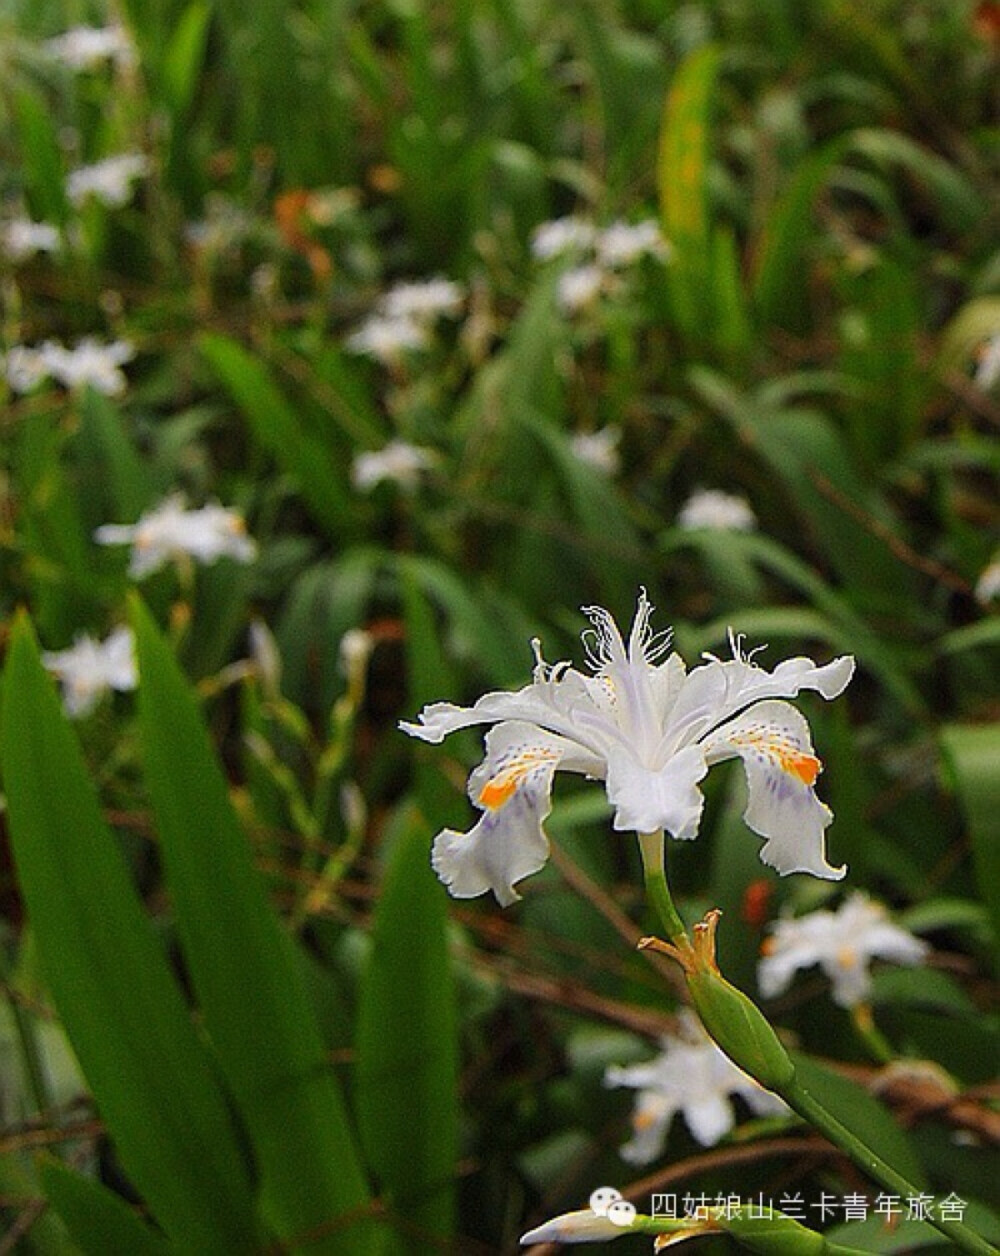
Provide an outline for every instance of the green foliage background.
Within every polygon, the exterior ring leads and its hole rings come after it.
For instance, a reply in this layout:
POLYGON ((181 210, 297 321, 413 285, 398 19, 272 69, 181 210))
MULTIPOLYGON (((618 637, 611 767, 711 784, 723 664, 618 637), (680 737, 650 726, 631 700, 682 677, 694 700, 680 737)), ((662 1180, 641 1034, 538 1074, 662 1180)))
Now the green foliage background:
MULTIPOLYGON (((0 608, 6 649, 0 758, 6 803, 0 907, 12 1044, 0 1097, 25 1073, 32 1088, 0 1134, 0 1253, 511 1252, 526 1226, 638 1177, 616 1152, 628 1134, 629 1096, 602 1087, 604 1067, 648 1056, 676 1007, 674 988, 630 944, 648 928, 637 858, 592 787, 560 788, 550 824, 556 857, 515 909, 449 901, 427 865, 432 834, 470 817, 462 783, 479 750, 472 733, 434 750, 406 742, 394 726, 427 702, 527 683, 534 635, 550 658, 579 658, 580 605, 599 603, 627 622, 643 584, 687 661, 725 651, 729 626, 781 656, 855 654, 860 670, 843 700, 807 706, 832 808, 831 860, 936 948, 929 968, 878 973, 874 1016, 898 1063, 893 1085, 818 977, 767 1008, 843 1106, 924 1189, 969 1200, 967 1219, 996 1242, 996 942, 1000 932, 1000 618, 976 584, 997 553, 1000 391, 984 374, 984 349, 1000 332, 998 6, 969 0, 644 0, 506 3, 501 0, 124 0, 114 13, 82 0, 0 0, 0 219, 25 213, 65 229, 58 253, 1 262, 3 350, 90 335, 135 343, 127 393, 9 389, 0 417, 0 608), (260 558, 155 574, 134 595, 122 552, 93 543, 100 523, 133 521, 173 489, 242 510, 260 558), (576 314, 559 301, 567 260, 532 256, 533 229, 570 212, 606 224, 657 218, 672 250, 617 274, 576 314), (128 618, 137 635, 141 682, 70 730, 37 655, 128 618), (425 350, 381 364, 347 343, 392 282, 438 275, 463 285, 463 318, 439 322, 425 350), (138 63, 73 74, 44 54, 45 38, 117 14, 132 32, 138 63), (148 154, 152 170, 124 208, 69 204, 64 177, 76 165, 130 149, 148 154), (352 461, 395 438, 432 450, 435 462, 414 486, 355 487, 352 461), (760 521, 752 533, 679 527, 679 509, 702 486, 740 494, 760 521), (93 1099, 55 1106, 42 1038, 54 1023, 65 1028, 93 1099), (620 467, 611 475, 576 456, 574 436, 618 430, 620 467), (281 678, 248 658, 251 620, 267 623, 281 653, 281 678), (365 666, 345 663, 344 634, 365 631, 365 666)), ((823 905, 835 889, 797 876, 780 881, 759 864, 737 775, 715 772, 700 839, 670 849, 670 877, 686 919, 722 906, 722 968, 751 992, 766 919, 823 905)), ((707 1154, 675 1123, 651 1189, 772 1195, 873 1189, 800 1125, 743 1123, 707 1154)), ((841 1239, 869 1251, 933 1250, 939 1235, 872 1222, 841 1239)))

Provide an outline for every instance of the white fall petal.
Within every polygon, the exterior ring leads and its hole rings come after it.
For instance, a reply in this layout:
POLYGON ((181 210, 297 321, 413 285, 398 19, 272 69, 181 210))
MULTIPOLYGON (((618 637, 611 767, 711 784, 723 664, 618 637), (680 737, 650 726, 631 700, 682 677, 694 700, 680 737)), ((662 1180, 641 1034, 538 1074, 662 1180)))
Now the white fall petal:
POLYGON ((748 783, 747 825, 765 839, 761 858, 782 873, 801 871, 836 880, 846 871, 826 862, 823 833, 833 817, 812 789, 822 765, 814 753, 805 719, 784 700, 810 688, 830 700, 841 693, 851 678, 855 661, 845 656, 821 667, 804 657, 783 661, 771 673, 756 665, 732 637, 733 658, 725 663, 711 656, 689 672, 677 653, 668 653, 669 635, 652 633, 650 603, 642 590, 627 645, 610 614, 598 606, 584 609, 593 627, 582 636, 591 676, 564 662, 548 665, 533 641, 536 662, 532 683, 516 692, 489 692, 469 709, 441 701, 425 707, 416 721, 400 723, 404 732, 436 744, 452 731, 478 724, 492 724, 485 761, 469 778, 469 796, 484 815, 468 835, 445 829, 435 841, 434 869, 456 897, 474 897, 491 889, 504 906, 518 898, 514 884, 544 865, 549 850, 542 825, 549 812, 552 778, 557 767, 604 781, 616 829, 649 832, 664 829, 680 840, 697 836, 703 805, 699 783, 713 764, 737 756, 743 761, 748 783))

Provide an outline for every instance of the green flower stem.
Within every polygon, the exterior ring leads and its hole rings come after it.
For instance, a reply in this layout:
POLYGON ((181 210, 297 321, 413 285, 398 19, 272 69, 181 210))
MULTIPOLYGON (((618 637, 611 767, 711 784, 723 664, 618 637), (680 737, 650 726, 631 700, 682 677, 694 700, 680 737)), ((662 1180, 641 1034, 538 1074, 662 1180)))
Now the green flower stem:
POLYGON ((637 834, 643 863, 646 894, 667 934, 670 941, 682 949, 690 944, 687 932, 674 905, 667 883, 664 867, 664 832, 660 829, 650 833, 637 834))
MULTIPOLYGON (((876 1153, 826 1109, 808 1090, 796 1076, 780 1090, 782 1098, 800 1115, 823 1133, 861 1168, 877 1181, 902 1197, 916 1196, 920 1194, 916 1187, 882 1160, 876 1153)), ((982 1256, 995 1256, 998 1249, 962 1224, 929 1216, 928 1221, 962 1250, 982 1256)))
POLYGON ((897 1058, 890 1044, 875 1023, 870 1004, 861 1004, 851 1009, 851 1019, 855 1030, 860 1040, 874 1059, 881 1064, 887 1064, 897 1058))
MULTIPOLYGON (((693 943, 673 904, 664 872, 664 839, 662 830, 638 835, 647 895, 671 941, 667 945, 656 939, 645 939, 639 945, 665 951, 682 965, 694 1006, 708 1033, 739 1067, 768 1089, 780 1095, 798 1114, 821 1132, 876 1181, 902 1197, 915 1197, 921 1193, 824 1107, 797 1077, 793 1064, 763 1013, 744 993, 733 986, 719 972, 715 957, 715 930, 720 913, 711 911, 695 929, 693 943)), ((928 1217, 928 1221, 960 1249, 981 1256, 1000 1256, 997 1249, 962 1223, 928 1217)))

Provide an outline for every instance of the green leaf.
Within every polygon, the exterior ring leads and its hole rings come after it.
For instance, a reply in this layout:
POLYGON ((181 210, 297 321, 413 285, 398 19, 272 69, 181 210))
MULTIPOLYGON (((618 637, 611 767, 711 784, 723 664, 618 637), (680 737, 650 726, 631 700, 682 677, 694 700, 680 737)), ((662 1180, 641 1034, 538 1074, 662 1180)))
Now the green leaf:
POLYGON ((316 521, 331 538, 339 539, 344 531, 354 531, 354 516, 343 489, 344 477, 335 466, 328 449, 304 423, 277 386, 265 364, 232 339, 215 333, 206 333, 198 340, 201 352, 247 419, 254 440, 297 484, 306 505, 316 521))
POLYGON ((13 627, 5 680, 0 737, 11 836, 20 881, 48 986, 124 1168, 164 1229, 185 1250, 229 1256, 233 1251, 254 1252, 259 1247, 251 1189, 227 1102, 102 816, 74 736, 62 716, 53 685, 42 666, 29 620, 21 615, 13 627))
POLYGON ((716 98, 715 88, 720 60, 719 48, 708 45, 691 52, 677 69, 665 101, 658 160, 658 185, 662 223, 673 250, 670 280, 678 326, 689 336, 708 325, 712 312, 707 297, 712 292, 710 266, 711 249, 708 186, 710 139, 710 115, 716 98))
POLYGON ((811 237, 810 222, 816 201, 833 168, 843 156, 847 146, 845 138, 839 138, 803 158, 777 203, 765 216, 765 224, 756 249, 757 262, 754 290, 755 299, 765 326, 775 325, 802 332, 808 324, 808 304, 806 246, 811 237))
POLYGON ((858 1135, 879 1157, 918 1189, 926 1189, 925 1173, 905 1134, 882 1103, 857 1083, 824 1067, 814 1059, 799 1052, 792 1052, 797 1078, 839 1122, 858 1135))
MULTIPOLYGON (((26 1210, 31 1208, 42 1192, 36 1169, 23 1154, 11 1152, 0 1155, 0 1196, 5 1202, 5 1209, 14 1212, 22 1205, 26 1210)), ((48 1208, 34 1220, 30 1230, 30 1256, 87 1256, 72 1240, 63 1220, 48 1208)), ((0 1220, 4 1213, 0 1209, 0 1220)))
POLYGON ((180 125, 192 102, 204 60, 213 5, 207 0, 193 0, 185 9, 171 34, 163 55, 160 71, 164 97, 174 116, 176 125, 180 125))
POLYGON ((928 191, 936 202, 944 225, 956 233, 967 233, 976 230, 989 208, 985 199, 967 179, 956 162, 947 160, 898 130, 882 128, 865 128, 852 133, 851 148, 881 167, 895 165, 904 168, 920 189, 928 191))
POLYGON ((78 438, 84 458, 88 462, 93 488, 100 492, 109 513, 104 520, 134 521, 155 498, 158 492, 167 489, 148 461, 141 458, 133 445, 118 407, 110 398, 88 386, 81 400, 81 428, 78 438))
POLYGON ((351 1256, 365 1250, 367 1227, 346 1222, 345 1215, 366 1208, 367 1194, 339 1086, 328 1062, 297 957, 266 898, 191 690, 145 607, 136 596, 130 604, 140 670, 139 713, 147 783, 156 818, 165 870, 187 965, 219 1065, 236 1098, 255 1153, 264 1215, 285 1241, 311 1233, 310 1253, 351 1256))
POLYGON ((995 944, 1000 945, 1000 722, 988 725, 948 725, 941 730, 943 749, 953 771, 960 802, 968 824, 972 842, 973 867, 980 893, 991 914, 995 944))
POLYGON ((402 1223, 389 1250, 398 1254, 431 1248, 431 1236, 444 1240, 453 1233, 455 1201, 454 1180, 458 1136, 456 1011, 447 936, 447 895, 430 868, 430 832, 412 804, 404 804, 393 819, 389 860, 373 923, 373 947, 361 988, 356 1042, 358 1120, 366 1152, 390 1207, 402 1223))
POLYGON ((110 1253, 127 1253, 131 1256, 169 1256, 175 1250, 165 1237, 145 1223, 124 1199, 96 1181, 74 1172, 58 1161, 50 1159, 40 1167, 40 1177, 47 1197, 62 1218, 85 1256, 106 1256, 110 1253))
POLYGON ((20 91, 14 97, 13 108, 19 134, 22 177, 25 183, 29 205, 35 219, 61 224, 65 222, 70 212, 65 192, 65 176, 54 116, 32 91, 20 91))

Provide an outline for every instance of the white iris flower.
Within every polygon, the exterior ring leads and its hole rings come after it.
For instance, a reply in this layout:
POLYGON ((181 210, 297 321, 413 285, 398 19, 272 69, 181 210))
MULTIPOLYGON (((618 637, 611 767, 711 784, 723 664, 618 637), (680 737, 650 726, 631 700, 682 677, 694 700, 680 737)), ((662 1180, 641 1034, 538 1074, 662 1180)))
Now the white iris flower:
POLYGON ((776 1115, 788 1111, 783 1101, 748 1076, 713 1042, 692 1014, 684 1011, 680 1018, 680 1034, 663 1036, 663 1052, 650 1062, 607 1069, 605 1085, 629 1087, 639 1091, 633 1116, 633 1138, 621 1148, 622 1159, 635 1164, 647 1164, 661 1153, 671 1121, 680 1112, 693 1136, 703 1146, 713 1146, 734 1127, 733 1095, 744 1099, 756 1115, 776 1115))
POLYGON ((113 631, 105 641, 99 642, 87 634, 78 635, 72 647, 63 651, 42 653, 42 663, 60 680, 66 713, 72 718, 80 718, 90 713, 104 694, 112 689, 124 692, 133 690, 138 682, 132 630, 127 627, 119 627, 113 631))
POLYGON ((412 492, 418 487, 421 477, 435 466, 436 458, 434 451, 399 440, 392 440, 379 451, 363 451, 355 456, 352 466, 352 482, 358 490, 368 492, 383 480, 394 482, 407 491, 412 492))
POLYGON ((776 996, 788 988, 797 970, 818 964, 833 983, 832 997, 839 1005, 850 1008, 866 1002, 871 994, 870 964, 877 956, 906 966, 920 963, 929 953, 929 945, 892 922, 884 908, 860 892, 855 892, 835 911, 817 910, 797 919, 778 920, 765 944, 765 953, 759 964, 758 977, 761 993, 766 997, 776 996))
POLYGON ((150 165, 148 158, 140 153, 126 153, 106 158, 93 164, 77 168, 68 174, 66 189, 68 198, 74 206, 80 207, 88 198, 92 197, 109 208, 121 208, 131 199, 134 183, 149 173, 150 165))
POLYGON ((133 578, 142 578, 168 563, 188 556, 203 564, 209 564, 222 557, 230 557, 241 562, 251 562, 256 555, 256 544, 247 534, 243 517, 237 512, 212 503, 198 509, 186 509, 182 494, 173 494, 132 525, 103 525, 96 530, 95 539, 102 544, 132 544, 132 551, 128 571, 133 578))
POLYGON ((652 607, 642 590, 627 646, 612 616, 601 607, 584 608, 593 626, 582 638, 593 675, 584 675, 566 662, 546 664, 536 639, 533 682, 519 691, 487 693, 471 709, 440 701, 424 708, 417 723, 401 722, 403 732, 439 744, 448 733, 477 724, 495 725, 486 736, 487 757, 469 778, 469 796, 484 815, 467 835, 447 828, 437 836, 431 860, 453 896, 470 899, 491 889, 502 906, 518 899, 514 884, 542 868, 550 850, 542 825, 551 810, 552 778, 559 767, 603 782, 614 813, 613 828, 649 834, 664 829, 678 840, 697 836, 704 803, 698 784, 713 764, 738 756, 743 761, 750 793, 744 821, 765 839, 760 858, 781 873, 804 871, 825 879, 841 879, 846 869, 832 867, 825 858, 824 833, 833 816, 812 789, 822 765, 813 752, 807 722, 797 710, 782 700, 810 688, 830 700, 844 691, 855 666, 847 655, 821 667, 804 657, 785 660, 770 673, 755 664, 732 636, 733 660, 724 662, 711 656, 689 672, 679 655, 669 652, 669 634, 654 634, 650 624, 652 607))

